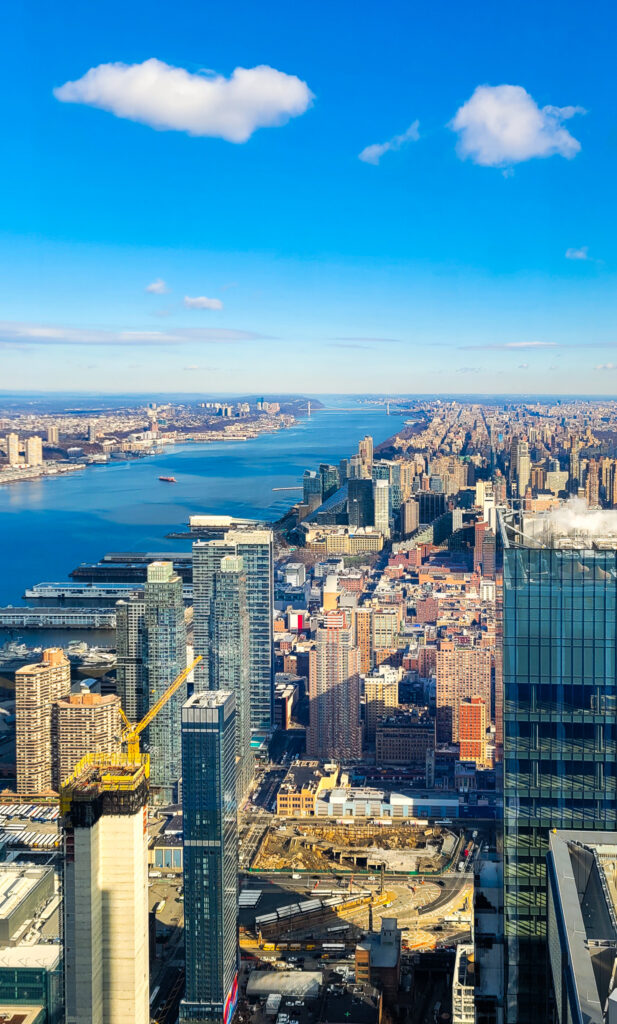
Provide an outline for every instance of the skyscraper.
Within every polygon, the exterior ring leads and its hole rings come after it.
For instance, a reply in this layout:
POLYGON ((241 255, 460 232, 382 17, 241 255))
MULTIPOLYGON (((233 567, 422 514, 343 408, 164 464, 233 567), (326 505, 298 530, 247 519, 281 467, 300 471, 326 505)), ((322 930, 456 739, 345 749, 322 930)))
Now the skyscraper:
POLYGON ((121 724, 119 708, 121 699, 115 695, 104 695, 86 692, 77 694, 70 694, 54 703, 52 707, 52 744, 53 788, 59 790, 62 784, 71 776, 77 763, 87 754, 100 754, 111 755, 120 753, 120 742, 121 724))
POLYGON ((340 485, 340 477, 338 467, 327 464, 320 464, 319 469, 321 480, 321 488, 322 498, 324 501, 336 491, 340 485))
POLYGON ((361 477, 371 479, 372 477, 373 453, 374 450, 373 439, 370 435, 366 435, 359 443, 358 450, 358 454, 360 458, 361 468, 361 477))
POLYGON ((459 704, 459 740, 460 748, 459 753, 461 761, 473 761, 476 765, 483 767, 487 766, 487 737, 488 717, 486 703, 479 695, 463 699, 459 704))
POLYGON ((250 682, 249 675, 250 653, 250 627, 247 596, 247 582, 242 556, 228 555, 221 559, 219 568, 213 574, 213 596, 210 606, 210 639, 209 684, 212 690, 233 691, 236 702, 236 772, 239 800, 245 793, 252 778, 251 730, 250 721, 250 682))
POLYGON ((43 460, 42 440, 40 436, 34 436, 26 438, 26 463, 31 466, 36 466, 42 464, 43 460))
POLYGON ((23 794, 35 794, 52 789, 53 784, 52 757, 52 706, 56 700, 66 697, 70 692, 70 665, 61 648, 50 648, 43 651, 43 659, 40 663, 19 668, 15 675, 17 792, 23 794))
POLYGON ((20 447, 19 442, 19 438, 17 433, 11 432, 6 436, 6 450, 8 461, 10 466, 18 465, 20 460, 19 451, 20 447))
MULTIPOLYGON (((143 647, 143 663, 147 680, 146 710, 158 700, 176 677, 187 666, 187 652, 182 580, 174 570, 172 562, 153 562, 148 565, 145 596, 143 647)), ((149 727, 148 738, 151 761, 150 785, 162 802, 171 802, 174 797, 174 789, 181 775, 181 739, 180 734, 181 710, 188 694, 184 683, 161 710, 149 727)))
POLYGON ((140 763, 129 764, 126 755, 108 756, 85 757, 60 792, 64 831, 64 937, 66 1024, 115 1024, 121 1022, 149 1024, 148 874, 147 859, 148 842, 147 821, 147 756, 141 756, 140 763))
POLYGON ((307 753, 311 756, 326 759, 348 760, 362 757, 362 742, 360 716, 360 650, 353 645, 352 630, 344 613, 331 612, 324 616, 321 624, 316 631, 315 647, 310 651, 309 670, 309 714, 310 724, 307 730, 307 753))
POLYGON ((222 540, 194 543, 193 549, 194 640, 195 654, 201 654, 204 660, 195 672, 195 690, 208 688, 210 620, 210 605, 213 589, 213 574, 220 566, 221 558, 226 555, 240 555, 243 560, 243 567, 247 580, 247 598, 249 618, 250 692, 250 715, 251 729, 255 732, 269 729, 273 720, 273 535, 271 530, 228 530, 222 540))
POLYGON ((47 442, 50 444, 58 444, 59 438, 59 430, 58 426, 54 425, 47 426, 47 442))
POLYGON ((303 504, 307 505, 310 511, 315 509, 322 503, 322 475, 314 470, 306 470, 303 474, 303 504))
POLYGON ((373 484, 371 479, 363 478, 350 478, 348 482, 348 516, 349 526, 358 527, 373 526, 374 521, 373 484))
POLYGON ((117 662, 116 672, 117 692, 120 697, 123 709, 130 721, 137 722, 142 718, 147 708, 144 681, 143 652, 143 635, 145 604, 143 600, 136 598, 127 601, 121 600, 116 603, 116 640, 117 662))
POLYGON ((577 514, 576 524, 558 514, 499 516, 504 549, 503 625, 504 748, 504 841, 505 909, 508 974, 507 1021, 522 1024, 548 1019, 546 1008, 546 857, 550 829, 615 829, 617 816, 615 744, 617 597, 617 541, 609 515, 597 512, 577 514))
POLYGON ((479 697, 485 701, 490 716, 491 698, 491 677, 492 659, 490 649, 477 647, 457 646, 453 640, 441 640, 436 657, 436 708, 437 738, 439 742, 459 742, 459 710, 461 701, 466 698, 479 697))
POLYGON ((400 510, 400 532, 403 539, 410 537, 418 528, 419 524, 419 509, 418 502, 409 496, 403 503, 400 510))
POLYGON ((399 674, 396 669, 386 665, 380 665, 372 674, 363 676, 365 704, 365 736, 368 741, 374 741, 378 721, 390 714, 398 707, 399 699, 398 694, 399 674))
POLYGON ((389 525, 390 507, 390 503, 389 496, 390 486, 387 480, 382 479, 378 479, 374 482, 373 489, 374 513, 374 526, 378 530, 387 538, 390 533, 389 525))
POLYGON ((208 691, 192 694, 182 711, 184 841, 184 865, 186 980, 185 997, 180 1006, 180 1020, 189 1024, 229 1024, 237 1001, 237 876, 238 869, 235 758, 235 699, 233 693, 225 691, 208 691))

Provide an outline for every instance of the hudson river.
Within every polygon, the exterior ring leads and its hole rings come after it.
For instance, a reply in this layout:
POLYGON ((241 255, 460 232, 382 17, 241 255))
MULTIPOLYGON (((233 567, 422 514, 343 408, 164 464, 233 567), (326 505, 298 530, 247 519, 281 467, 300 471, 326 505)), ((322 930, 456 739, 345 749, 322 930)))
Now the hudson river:
MULTIPOLYGON (((63 477, 0 486, 0 529, 2 560, 0 568, 0 605, 21 604, 24 589, 34 583, 66 580, 69 572, 80 562, 96 561, 108 551, 158 551, 189 550, 190 542, 165 540, 166 532, 188 528, 189 514, 218 513, 275 520, 300 497, 300 490, 272 491, 277 487, 298 486, 305 468, 316 468, 320 462, 335 463, 356 451, 358 440, 369 432, 377 445, 397 430, 404 420, 398 416, 389 417, 379 407, 361 406, 352 411, 318 411, 310 418, 300 420, 294 427, 245 442, 181 445, 158 456, 95 467, 63 477), (159 482, 159 475, 175 476, 177 484, 159 482)), ((354 400, 347 398, 338 404, 351 407, 354 400)))

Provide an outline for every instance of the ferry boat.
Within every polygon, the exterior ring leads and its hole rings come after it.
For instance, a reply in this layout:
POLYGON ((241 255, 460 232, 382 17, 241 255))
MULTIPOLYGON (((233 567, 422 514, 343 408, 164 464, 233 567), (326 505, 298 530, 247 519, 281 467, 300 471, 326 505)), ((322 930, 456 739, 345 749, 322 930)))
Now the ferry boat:
POLYGON ((159 481, 172 483, 176 483, 177 482, 175 477, 173 476, 159 476, 159 481))

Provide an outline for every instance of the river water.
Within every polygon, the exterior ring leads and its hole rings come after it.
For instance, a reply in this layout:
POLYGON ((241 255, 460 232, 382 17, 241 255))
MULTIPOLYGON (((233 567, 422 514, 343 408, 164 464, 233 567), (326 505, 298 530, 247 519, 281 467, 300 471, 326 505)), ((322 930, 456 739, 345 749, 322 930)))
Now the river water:
MULTIPOLYGON (((400 417, 390 417, 379 407, 355 405, 348 396, 335 408, 319 411, 289 429, 244 442, 180 445, 158 456, 96 467, 63 477, 0 486, 0 541, 2 557, 0 576, 0 604, 21 604, 24 588, 37 582, 63 581, 79 562, 95 561, 108 551, 159 551, 190 550, 190 542, 164 539, 167 532, 187 528, 189 514, 218 513, 275 520, 299 498, 300 490, 276 491, 272 488, 300 485, 303 471, 324 462, 336 463, 356 450, 359 438, 370 433, 376 444, 388 438, 402 423, 400 417), (175 476, 177 484, 159 482, 159 475, 175 476)), ((36 641, 33 631, 23 631, 28 643, 36 641)))

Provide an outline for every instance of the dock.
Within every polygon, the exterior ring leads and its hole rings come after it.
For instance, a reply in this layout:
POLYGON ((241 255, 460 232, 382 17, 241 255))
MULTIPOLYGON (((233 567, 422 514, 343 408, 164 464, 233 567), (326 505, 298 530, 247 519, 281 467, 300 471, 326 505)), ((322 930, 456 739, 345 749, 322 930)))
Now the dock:
POLYGON ((86 609, 78 608, 38 607, 8 607, 0 608, 0 628, 36 629, 47 628, 60 629, 64 628, 71 629, 116 629, 116 612, 105 608, 86 609))

